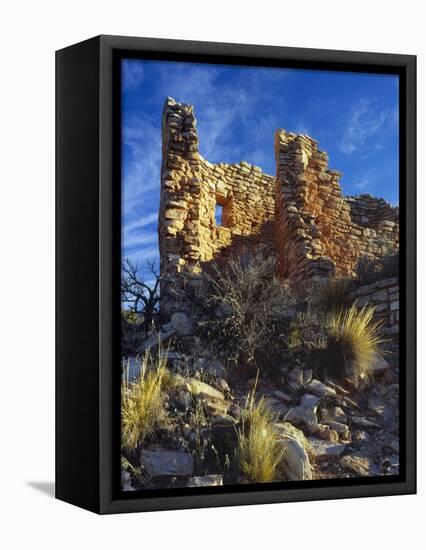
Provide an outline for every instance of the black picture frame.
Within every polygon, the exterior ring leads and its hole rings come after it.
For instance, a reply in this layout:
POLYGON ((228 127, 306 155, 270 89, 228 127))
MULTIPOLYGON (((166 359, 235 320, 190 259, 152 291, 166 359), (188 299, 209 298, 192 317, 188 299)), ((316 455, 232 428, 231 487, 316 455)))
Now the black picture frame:
POLYGON ((56 497, 99 514, 250 504, 405 494, 416 493, 416 56, 408 55, 355 52, 111 36, 102 35, 60 50, 56 54, 56 497), (120 197, 120 87, 117 69, 121 57, 133 57, 247 65, 289 67, 398 74, 400 78, 400 141, 401 301, 400 438, 401 472, 400 476, 294 482, 283 485, 272 484, 213 487, 125 494, 119 492, 119 424, 120 388, 119 331, 120 197))

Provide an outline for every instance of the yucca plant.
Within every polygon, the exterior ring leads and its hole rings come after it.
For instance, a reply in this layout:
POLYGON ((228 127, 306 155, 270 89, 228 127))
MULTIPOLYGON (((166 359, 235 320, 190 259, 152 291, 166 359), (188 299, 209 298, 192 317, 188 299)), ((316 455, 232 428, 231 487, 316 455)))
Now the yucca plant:
POLYGON ((267 408, 263 398, 256 402, 254 391, 248 395, 245 408, 242 414, 242 425, 238 434, 238 448, 237 452, 241 469, 247 478, 252 482, 258 483, 275 481, 284 478, 283 470, 282 466, 285 452, 282 446, 277 439, 277 435, 273 427, 273 420, 271 414, 267 408))
POLYGON ((380 346, 385 341, 380 332, 381 323, 373 319, 375 308, 371 306, 365 306, 359 310, 354 303, 349 309, 332 312, 329 316, 326 339, 323 351, 322 364, 325 375, 336 379, 351 378, 356 384, 361 379, 369 379, 372 374, 372 369, 377 358, 380 346))
POLYGON ((166 360, 159 355, 154 361, 148 351, 142 361, 141 373, 135 383, 123 378, 121 392, 121 421, 122 449, 129 452, 133 450, 148 437, 152 436, 159 421, 165 417, 164 405, 165 401, 165 388, 171 385, 171 376, 166 366, 166 360))

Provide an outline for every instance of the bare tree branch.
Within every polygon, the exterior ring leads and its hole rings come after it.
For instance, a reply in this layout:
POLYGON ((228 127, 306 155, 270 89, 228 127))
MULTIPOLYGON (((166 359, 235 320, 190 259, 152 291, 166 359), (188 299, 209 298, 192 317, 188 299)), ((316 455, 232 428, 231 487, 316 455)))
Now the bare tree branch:
POLYGON ((129 310, 143 317, 143 324, 146 333, 152 325, 155 318, 159 311, 161 275, 156 269, 154 262, 147 262, 145 269, 137 262, 133 263, 128 259, 124 259, 121 268, 121 298, 122 302, 127 304, 129 310), (153 277, 148 279, 141 274, 145 270, 153 277))

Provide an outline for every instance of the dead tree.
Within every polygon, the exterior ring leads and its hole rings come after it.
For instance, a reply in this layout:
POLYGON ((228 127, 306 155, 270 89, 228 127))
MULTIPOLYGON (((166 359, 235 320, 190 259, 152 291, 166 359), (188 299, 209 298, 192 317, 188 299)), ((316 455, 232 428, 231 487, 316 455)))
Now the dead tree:
POLYGON ((122 303, 126 303, 129 311, 143 318, 143 326, 145 333, 151 328, 159 312, 160 294, 160 287, 161 277, 155 266, 154 262, 147 262, 145 268, 141 268, 140 264, 131 262, 128 258, 122 262, 121 269, 121 297, 122 303), (148 277, 142 274, 143 271, 149 273, 148 277))

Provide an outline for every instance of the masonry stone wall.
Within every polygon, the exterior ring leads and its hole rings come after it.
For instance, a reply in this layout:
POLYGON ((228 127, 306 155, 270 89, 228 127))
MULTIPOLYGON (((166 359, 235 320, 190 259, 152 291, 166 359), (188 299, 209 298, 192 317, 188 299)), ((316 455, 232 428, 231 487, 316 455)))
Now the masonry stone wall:
POLYGON ((161 271, 164 280, 189 267, 195 275, 203 270, 203 264, 214 259, 223 260, 243 249, 253 250, 262 245, 276 256, 278 276, 295 282, 309 278, 322 278, 332 276, 353 276, 358 259, 362 256, 379 257, 397 248, 399 231, 398 210, 383 200, 366 195, 344 198, 339 181, 341 174, 328 168, 328 155, 319 150, 316 140, 279 129, 275 137, 276 176, 264 174, 260 168, 244 162, 236 164, 212 164, 201 156, 193 107, 167 98, 163 111, 162 132, 163 140, 159 221, 158 225, 161 271), (215 217, 216 205, 222 206, 222 218, 218 224, 215 217))
POLYGON ((399 222, 399 208, 391 206, 388 202, 381 198, 375 197, 369 194, 362 194, 358 196, 349 196, 344 199, 349 204, 352 220, 355 223, 361 226, 369 227, 375 229, 382 230, 390 234, 394 234, 393 238, 398 240, 399 222))
POLYGON ((341 176, 340 172, 328 168, 328 159, 327 154, 319 150, 316 141, 306 135, 299 135, 283 130, 277 130, 275 138, 275 151, 277 167, 276 192, 277 255, 280 276, 294 280, 332 276, 345 277, 352 277, 359 258, 363 256, 377 258, 397 249, 399 228, 397 221, 398 217, 396 210, 380 198, 369 201, 362 197, 346 199, 343 195, 339 181, 341 176), (376 205, 378 212, 373 213, 376 205), (362 225, 356 221, 362 220, 362 225))
POLYGON ((181 271, 185 267, 191 268, 195 273, 200 270, 203 263, 215 259, 228 257, 242 249, 253 249, 264 244, 273 254, 275 250, 275 177, 263 173, 261 169, 245 162, 237 164, 211 164, 199 154, 195 119, 192 106, 178 103, 168 97, 164 108, 162 128, 163 134, 163 159, 161 175, 161 194, 159 216, 159 236, 161 271, 163 276, 181 271), (222 220, 216 224, 215 215, 217 205, 222 206, 222 220))
POLYGON ((362 285, 352 291, 348 297, 351 301, 353 300, 359 308, 366 306, 375 306, 375 319, 383 323, 383 332, 390 335, 394 335, 399 333, 400 314, 399 299, 399 279, 395 277, 385 279, 366 285, 362 285))

